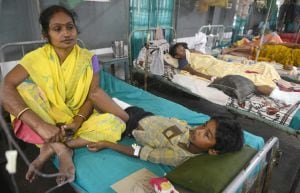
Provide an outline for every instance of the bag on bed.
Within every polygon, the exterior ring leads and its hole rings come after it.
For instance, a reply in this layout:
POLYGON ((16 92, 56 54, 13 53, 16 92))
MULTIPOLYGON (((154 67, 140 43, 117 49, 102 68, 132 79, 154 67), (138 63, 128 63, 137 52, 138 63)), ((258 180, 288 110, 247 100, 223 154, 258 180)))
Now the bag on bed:
POLYGON ((250 80, 242 76, 236 75, 227 75, 220 79, 217 79, 207 86, 216 88, 222 91, 229 96, 237 99, 239 103, 243 103, 246 99, 246 97, 255 92, 255 87, 254 83, 250 80))

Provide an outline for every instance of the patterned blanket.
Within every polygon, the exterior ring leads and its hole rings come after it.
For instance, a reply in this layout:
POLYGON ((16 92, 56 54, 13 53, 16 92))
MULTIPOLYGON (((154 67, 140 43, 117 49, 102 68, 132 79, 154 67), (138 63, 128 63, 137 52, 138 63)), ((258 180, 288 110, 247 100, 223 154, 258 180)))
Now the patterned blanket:
POLYGON ((297 103, 293 105, 287 105, 282 102, 278 100, 273 99, 269 97, 253 95, 249 95, 251 96, 248 96, 245 102, 241 104, 238 104, 237 99, 231 98, 230 97, 226 105, 226 106, 231 107, 248 112, 254 113, 255 114, 262 118, 275 122, 282 125, 289 126, 291 121, 292 120, 294 115, 298 110, 300 107, 300 102, 297 103))

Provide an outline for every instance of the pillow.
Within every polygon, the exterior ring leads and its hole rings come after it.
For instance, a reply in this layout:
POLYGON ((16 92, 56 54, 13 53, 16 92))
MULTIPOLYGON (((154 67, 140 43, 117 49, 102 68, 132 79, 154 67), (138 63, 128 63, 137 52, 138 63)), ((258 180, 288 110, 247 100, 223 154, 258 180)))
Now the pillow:
POLYGON ((191 158, 175 168, 173 171, 169 172, 166 176, 171 182, 196 193, 218 193, 222 191, 233 179, 249 161, 255 155, 256 151, 248 146, 244 146, 240 151, 233 153, 227 153, 220 155, 201 155, 191 158))
POLYGON ((217 79, 210 84, 209 87, 213 87, 223 91, 223 92, 229 96, 237 99, 239 103, 243 103, 246 99, 246 97, 255 92, 255 86, 252 81, 242 76, 236 75, 227 75, 220 79, 217 79))
POLYGON ((164 54, 164 61, 168 64, 175 68, 178 68, 179 64, 178 65, 178 60, 177 59, 172 57, 169 53, 165 53, 167 54, 164 54))

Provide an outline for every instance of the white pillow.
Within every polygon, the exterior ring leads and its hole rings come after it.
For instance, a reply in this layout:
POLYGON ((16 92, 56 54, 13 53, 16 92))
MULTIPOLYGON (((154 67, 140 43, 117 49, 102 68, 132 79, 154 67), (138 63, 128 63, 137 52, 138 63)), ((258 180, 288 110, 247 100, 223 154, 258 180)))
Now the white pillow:
POLYGON ((169 53, 165 53, 167 54, 164 54, 164 61, 168 64, 175 68, 178 68, 179 64, 178 66, 178 60, 177 59, 172 57, 169 53))

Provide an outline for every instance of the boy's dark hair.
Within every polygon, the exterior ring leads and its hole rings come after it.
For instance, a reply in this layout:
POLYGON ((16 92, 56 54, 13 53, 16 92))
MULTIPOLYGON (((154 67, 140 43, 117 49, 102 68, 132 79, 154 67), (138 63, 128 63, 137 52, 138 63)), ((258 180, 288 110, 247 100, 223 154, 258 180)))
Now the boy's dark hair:
POLYGON ((169 53, 172 57, 175 57, 176 53, 176 49, 180 46, 182 46, 186 49, 188 49, 187 43, 183 42, 179 42, 175 44, 170 46, 169 53))
POLYGON ((215 116, 211 117, 211 120, 215 120, 217 122, 216 137, 216 143, 214 147, 215 150, 220 154, 224 153, 237 151, 241 149, 243 147, 244 141, 244 137, 243 132, 240 125, 237 121, 225 116, 215 116))

